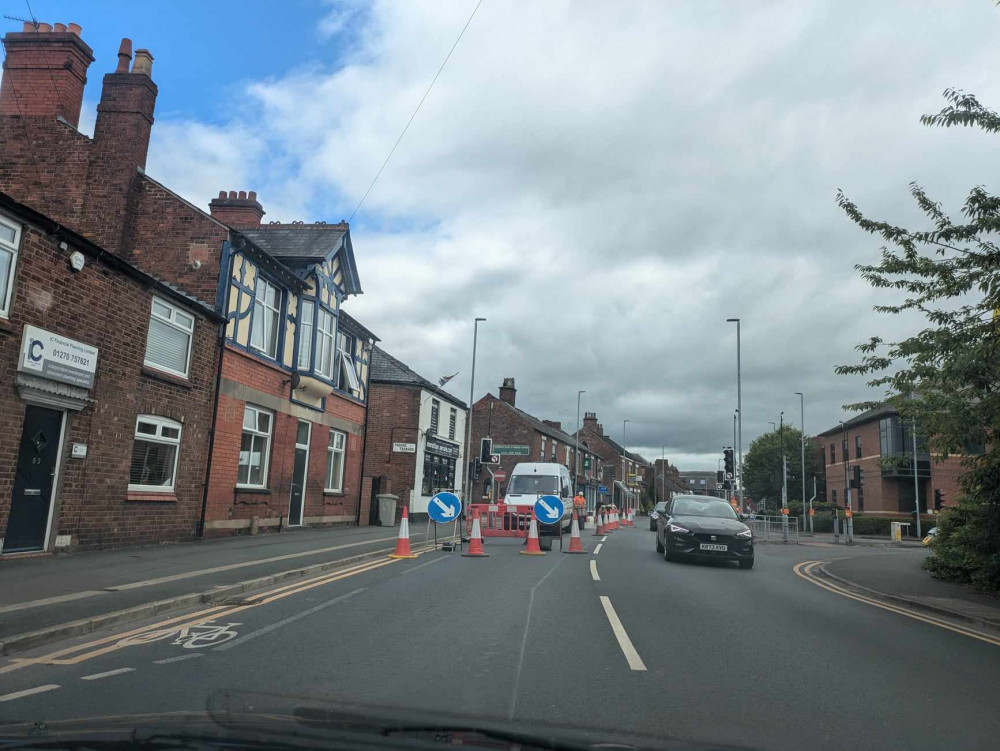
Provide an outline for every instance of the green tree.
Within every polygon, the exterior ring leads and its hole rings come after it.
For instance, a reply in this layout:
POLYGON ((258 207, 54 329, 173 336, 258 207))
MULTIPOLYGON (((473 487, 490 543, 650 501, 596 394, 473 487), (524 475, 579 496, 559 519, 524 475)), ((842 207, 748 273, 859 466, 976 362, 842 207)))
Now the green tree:
MULTIPOLYGON (((986 589, 1000 590, 1000 442, 988 442, 1000 420, 1000 335, 997 318, 1000 310, 1000 249, 996 237, 1000 226, 1000 199, 979 185, 971 189, 963 205, 961 219, 953 219, 915 183, 909 190, 928 222, 926 229, 912 230, 868 218, 840 191, 836 201, 859 228, 883 240, 880 264, 857 266, 863 278, 878 290, 893 290, 903 294, 874 310, 890 315, 912 310, 925 316, 925 327, 913 336, 889 343, 876 336, 857 348, 862 354, 861 363, 837 367, 839 373, 869 375, 871 386, 885 390, 886 396, 907 420, 914 418, 931 440, 932 450, 943 455, 963 453, 970 444, 986 444, 986 453, 966 456, 958 506, 944 515, 926 567, 937 577, 973 583, 986 589)), ((1000 131, 1000 117, 964 92, 949 89, 943 93, 948 104, 938 114, 922 116, 921 122, 929 126, 975 126, 991 134, 1000 131)), ((868 409, 874 402, 849 405, 853 409, 868 409)))
MULTIPOLYGON (((769 509, 775 510, 780 507, 782 482, 781 465, 781 431, 771 431, 760 436, 751 442, 744 458, 744 479, 745 491, 755 504, 766 498, 769 509)), ((788 469, 788 502, 802 503, 800 440, 802 434, 798 429, 786 425, 783 431, 785 455, 788 469)), ((811 439, 807 436, 805 461, 807 486, 807 501, 811 494, 815 458, 811 439)))

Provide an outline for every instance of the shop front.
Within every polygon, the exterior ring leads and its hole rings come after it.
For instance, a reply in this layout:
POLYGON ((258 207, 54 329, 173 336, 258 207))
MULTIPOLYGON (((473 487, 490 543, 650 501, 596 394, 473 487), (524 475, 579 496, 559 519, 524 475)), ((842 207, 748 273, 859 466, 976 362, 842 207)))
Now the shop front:
POLYGON ((427 436, 424 448, 424 459, 421 495, 428 498, 441 491, 456 491, 456 467, 461 451, 460 444, 437 437, 427 436))

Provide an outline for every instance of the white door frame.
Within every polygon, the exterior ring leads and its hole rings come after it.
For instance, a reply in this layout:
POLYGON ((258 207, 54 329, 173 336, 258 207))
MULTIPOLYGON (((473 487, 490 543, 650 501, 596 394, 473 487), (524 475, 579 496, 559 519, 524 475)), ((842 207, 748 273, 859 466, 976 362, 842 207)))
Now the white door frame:
POLYGON ((296 439, 293 451, 293 463, 292 467, 293 475, 290 485, 294 487, 295 455, 300 448, 305 448, 305 461, 302 480, 300 515, 298 522, 293 524, 291 518, 291 507, 293 487, 290 488, 289 501, 289 526, 300 526, 304 525, 306 496, 306 487, 310 454, 311 435, 312 421, 298 419, 296 427, 296 439), (298 442, 298 426, 303 423, 307 425, 307 441, 305 445, 298 442))

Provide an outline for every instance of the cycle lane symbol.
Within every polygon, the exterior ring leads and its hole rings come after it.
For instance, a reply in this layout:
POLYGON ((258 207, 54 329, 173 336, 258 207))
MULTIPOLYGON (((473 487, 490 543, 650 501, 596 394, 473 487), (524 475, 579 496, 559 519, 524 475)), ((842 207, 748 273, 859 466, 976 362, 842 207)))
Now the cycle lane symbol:
POLYGON ((238 636, 238 632, 234 629, 242 623, 227 623, 214 625, 204 624, 185 625, 171 628, 148 631, 123 639, 116 644, 120 647, 133 646, 161 641, 173 637, 172 645, 180 646, 186 649, 197 649, 210 647, 225 643, 238 636))

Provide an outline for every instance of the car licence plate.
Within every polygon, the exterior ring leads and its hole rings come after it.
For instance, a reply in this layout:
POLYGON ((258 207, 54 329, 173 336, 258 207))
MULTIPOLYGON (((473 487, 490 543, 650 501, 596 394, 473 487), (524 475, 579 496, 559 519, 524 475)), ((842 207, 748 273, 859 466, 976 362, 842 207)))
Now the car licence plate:
POLYGON ((700 543, 700 550, 713 551, 724 552, 728 551, 728 546, 724 544, 718 544, 700 543))

